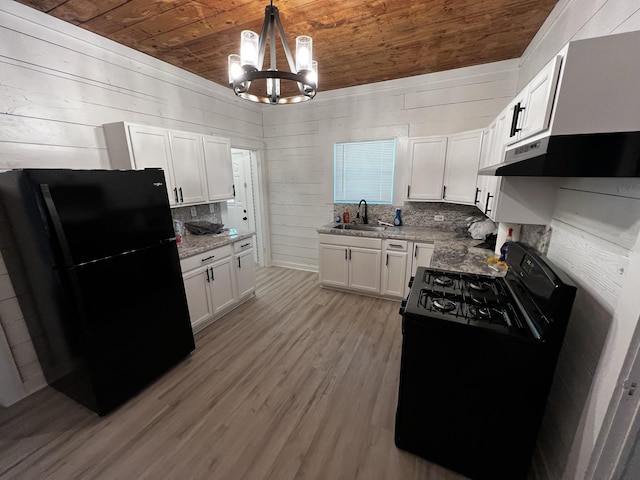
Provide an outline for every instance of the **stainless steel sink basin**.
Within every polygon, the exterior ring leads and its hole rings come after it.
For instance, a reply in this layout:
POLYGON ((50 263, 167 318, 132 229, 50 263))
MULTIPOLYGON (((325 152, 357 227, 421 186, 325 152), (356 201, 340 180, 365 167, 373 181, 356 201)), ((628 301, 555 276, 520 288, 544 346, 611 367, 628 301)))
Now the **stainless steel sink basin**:
POLYGON ((348 230, 371 231, 383 231, 387 228, 384 226, 379 226, 359 224, 343 224, 332 227, 336 229, 348 230))

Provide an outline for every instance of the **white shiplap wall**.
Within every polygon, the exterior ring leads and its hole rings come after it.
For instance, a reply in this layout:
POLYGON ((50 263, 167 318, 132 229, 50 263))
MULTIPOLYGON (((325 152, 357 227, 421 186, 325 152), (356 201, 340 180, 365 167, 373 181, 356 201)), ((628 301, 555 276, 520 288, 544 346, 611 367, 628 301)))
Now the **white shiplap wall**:
MULTIPOLYGON (((539 442, 535 465, 542 479, 585 479, 589 463, 637 321, 637 315, 630 320, 617 308, 628 289, 625 280, 631 254, 640 232, 640 181, 636 179, 568 179, 562 184, 557 197, 548 256, 574 279, 579 289, 578 295, 559 361, 539 442)), ((640 29, 640 0, 561 0, 522 56, 518 90, 523 86, 569 41, 640 29)))
MULTIPOLYGON (((109 168, 109 161, 102 125, 109 122, 127 121, 229 137, 234 145, 262 145, 262 107, 236 99, 230 90, 15 2, 0 0, 0 169, 36 167, 109 168)), ((44 384, 30 339, 4 263, 0 258, 0 368, 7 365, 8 356, 13 356, 19 370, 8 368, 2 386, 10 378, 21 384, 22 392, 17 392, 18 396, 30 393, 44 384)), ((15 394, 6 400, 3 393, 0 402, 15 401, 15 394)))
POLYGON ((333 220, 333 144, 338 141, 365 140, 396 137, 398 142, 396 162, 394 205, 402 206, 406 182, 407 144, 410 137, 448 134, 487 126, 514 95, 518 72, 516 68, 517 62, 513 60, 327 92, 320 92, 311 103, 267 110, 264 115, 264 135, 267 148, 268 181, 272 258, 275 265, 317 270, 318 263, 317 228, 333 220))

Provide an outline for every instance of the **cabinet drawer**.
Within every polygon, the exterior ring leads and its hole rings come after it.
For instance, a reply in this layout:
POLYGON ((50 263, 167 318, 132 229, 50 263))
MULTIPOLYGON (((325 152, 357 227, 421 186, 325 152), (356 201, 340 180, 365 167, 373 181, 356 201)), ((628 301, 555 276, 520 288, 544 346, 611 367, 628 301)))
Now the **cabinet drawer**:
POLYGON ((407 250, 408 242, 404 240, 400 240, 389 239, 385 240, 385 249, 388 251, 399 251, 406 252, 407 250))
POLYGON ((253 237, 238 241, 233 244, 233 252, 237 254, 238 253, 251 249, 254 245, 254 241, 253 237))
POLYGON ((211 263, 232 255, 232 245, 224 245, 226 246, 219 247, 181 260, 181 267, 183 274, 188 271, 211 263))
POLYGON ((344 235, 319 234, 319 243, 323 244, 347 246, 348 247, 357 247, 368 248, 381 249, 382 245, 382 238, 373 238, 344 235))

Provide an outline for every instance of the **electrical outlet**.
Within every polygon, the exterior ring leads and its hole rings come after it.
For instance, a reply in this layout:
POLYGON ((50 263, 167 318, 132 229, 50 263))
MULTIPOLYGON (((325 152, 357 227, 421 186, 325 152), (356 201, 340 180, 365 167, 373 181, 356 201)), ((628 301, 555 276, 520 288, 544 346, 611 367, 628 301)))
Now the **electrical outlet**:
POLYGON ((445 217, 442 215, 434 215, 434 221, 444 221, 445 217))
POLYGON ((209 205, 209 211, 210 213, 214 213, 214 204, 212 203, 210 204, 209 205))
POLYGON ((197 211, 195 206, 193 206, 192 208, 191 206, 190 212, 192 217, 196 217, 197 215, 197 211))

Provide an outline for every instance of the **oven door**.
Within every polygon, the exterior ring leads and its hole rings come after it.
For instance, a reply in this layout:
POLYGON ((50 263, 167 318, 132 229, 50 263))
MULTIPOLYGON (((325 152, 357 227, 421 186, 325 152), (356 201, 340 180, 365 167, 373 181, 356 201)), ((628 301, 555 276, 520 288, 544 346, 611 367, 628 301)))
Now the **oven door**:
POLYGON ((526 479, 544 403, 539 397, 541 379, 537 369, 542 353, 540 344, 452 322, 433 321, 427 317, 405 314, 403 318, 403 341, 398 406, 396 416, 395 442, 398 447, 475 479, 526 479))

